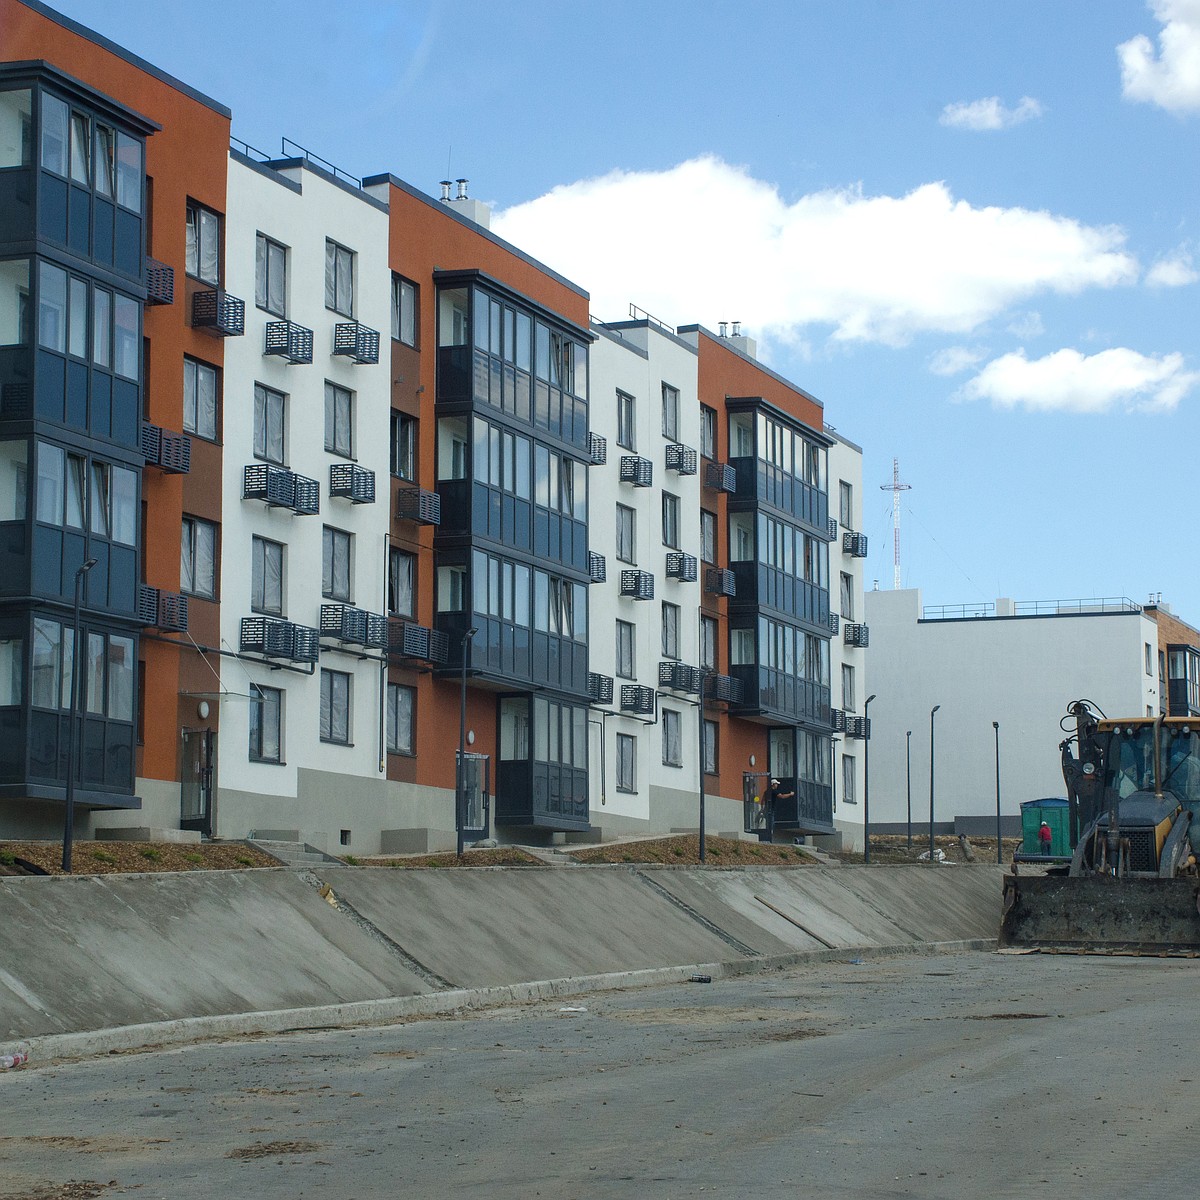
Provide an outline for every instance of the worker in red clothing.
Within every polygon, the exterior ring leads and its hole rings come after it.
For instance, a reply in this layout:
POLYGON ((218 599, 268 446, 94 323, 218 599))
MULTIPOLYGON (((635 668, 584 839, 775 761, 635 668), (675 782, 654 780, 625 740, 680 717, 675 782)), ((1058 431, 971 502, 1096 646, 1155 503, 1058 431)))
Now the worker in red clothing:
POLYGON ((1040 850, 1042 854, 1047 856, 1051 855, 1052 832, 1047 821, 1042 821, 1038 831, 1038 837, 1040 845, 1040 850))

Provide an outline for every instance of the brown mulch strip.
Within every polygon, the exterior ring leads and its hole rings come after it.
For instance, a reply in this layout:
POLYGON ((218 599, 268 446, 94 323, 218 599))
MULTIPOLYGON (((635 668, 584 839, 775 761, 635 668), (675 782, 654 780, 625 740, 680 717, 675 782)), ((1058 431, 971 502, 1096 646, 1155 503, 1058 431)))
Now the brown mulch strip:
MULTIPOLYGON (((582 863, 610 863, 694 865, 699 863, 699 835, 680 835, 674 837, 590 847, 572 852, 571 857, 582 863)), ((708 836, 706 840, 706 866, 812 866, 816 860, 799 847, 708 836)))
POLYGON ((381 858, 377 857, 359 859, 353 856, 346 856, 345 861, 351 865, 360 866, 416 869, 423 868, 481 867, 504 866, 533 866, 544 865, 537 859, 516 847, 498 847, 466 851, 460 860, 454 853, 381 858))
MULTIPOLYGON (((72 846, 73 875, 229 870, 280 866, 278 862, 259 850, 239 842, 221 843, 178 843, 114 841, 78 841, 72 846)), ((27 873, 16 871, 20 860, 33 864, 50 874, 61 875, 62 845, 58 842, 10 842, 0 842, 0 869, 9 868, 8 873, 27 873)))

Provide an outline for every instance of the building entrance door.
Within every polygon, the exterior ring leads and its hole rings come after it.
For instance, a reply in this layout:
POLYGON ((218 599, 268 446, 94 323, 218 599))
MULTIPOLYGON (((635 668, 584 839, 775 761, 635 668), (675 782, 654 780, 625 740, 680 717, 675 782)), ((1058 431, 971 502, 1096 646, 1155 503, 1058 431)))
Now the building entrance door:
POLYGON ((490 755, 468 753, 463 756, 462 769, 464 796, 463 829, 464 839, 472 841, 484 840, 489 836, 490 824, 490 755))
POLYGON ((180 825, 181 829, 198 830, 205 837, 212 837, 213 827, 217 739, 214 730, 184 730, 182 736, 181 797, 180 825))

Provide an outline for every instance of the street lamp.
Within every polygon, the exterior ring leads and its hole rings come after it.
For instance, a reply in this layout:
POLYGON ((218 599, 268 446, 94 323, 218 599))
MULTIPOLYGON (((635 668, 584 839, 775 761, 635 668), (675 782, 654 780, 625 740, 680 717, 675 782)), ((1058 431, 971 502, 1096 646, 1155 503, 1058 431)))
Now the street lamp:
POLYGON ((460 703, 460 733, 456 779, 456 836, 457 856, 461 858, 464 851, 465 793, 466 778, 465 773, 467 673, 468 645, 479 630, 475 627, 470 627, 462 637, 461 690, 460 703))
POLYGON ((930 796, 929 819, 929 864, 934 866, 934 815, 935 793, 934 720, 936 712, 940 710, 940 705, 936 705, 931 709, 930 718, 930 796))
POLYGON ((912 731, 908 730, 906 734, 906 786, 907 808, 907 847, 911 852, 912 846, 912 822, 911 799, 911 743, 912 731))
POLYGON ((97 564, 97 559, 89 558, 76 569, 74 580, 74 609, 72 655, 72 678, 69 711, 68 745, 67 749, 65 818, 62 861, 63 873, 72 873, 72 855, 74 834, 75 758, 75 749, 77 734, 77 717, 80 706, 79 695, 84 656, 80 653, 81 597, 84 576, 97 564))
POLYGON ((706 664, 700 667, 700 691, 698 711, 699 718, 699 861, 702 865, 706 860, 705 778, 706 758, 705 695, 706 686, 709 668, 706 664))
POLYGON ((870 821, 869 798, 869 750, 870 738, 869 705, 876 699, 876 695, 872 694, 865 700, 863 729, 864 733, 864 864, 870 864, 870 821))
POLYGON ((997 847, 997 865, 1002 864, 1001 833, 1001 800, 1000 777, 999 738, 999 721, 992 721, 995 734, 996 789, 996 825, 997 847))

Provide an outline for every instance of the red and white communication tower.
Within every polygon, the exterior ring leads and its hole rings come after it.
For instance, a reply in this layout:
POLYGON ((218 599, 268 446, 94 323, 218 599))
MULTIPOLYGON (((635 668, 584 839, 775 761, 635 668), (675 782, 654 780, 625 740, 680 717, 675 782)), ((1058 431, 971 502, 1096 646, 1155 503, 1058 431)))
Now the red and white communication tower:
POLYGON ((892 517, 894 552, 894 569, 893 586, 895 590, 900 590, 901 586, 900 516, 900 496, 903 491, 911 490, 911 485, 901 482, 898 462, 898 458, 893 458, 893 481, 888 484, 880 485, 881 489, 893 492, 893 513, 892 517))

